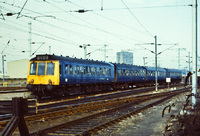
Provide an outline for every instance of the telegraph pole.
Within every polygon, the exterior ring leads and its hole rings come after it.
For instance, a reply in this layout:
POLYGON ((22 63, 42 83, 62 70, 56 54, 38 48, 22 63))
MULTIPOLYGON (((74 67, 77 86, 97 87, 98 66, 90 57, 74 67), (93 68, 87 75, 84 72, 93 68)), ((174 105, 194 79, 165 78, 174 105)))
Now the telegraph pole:
POLYGON ((107 58, 106 53, 106 46, 109 46, 104 44, 104 61, 106 61, 106 56, 107 58))
POLYGON ((90 44, 82 44, 84 45, 80 45, 79 47, 84 49, 84 59, 88 58, 86 57, 87 55, 87 46, 90 46, 90 44))
MULTIPOLYGON (((189 69, 189 73, 190 71, 190 52, 188 52, 188 57, 189 69)), ((190 84, 190 76, 189 78, 189 86, 190 84)))
POLYGON ((183 50, 187 50, 184 48, 178 48, 178 69, 180 69, 180 51, 183 50))
MULTIPOLYGON (((189 73, 191 68, 190 67, 191 60, 190 62, 190 52, 188 52, 188 61, 189 67, 188 65, 188 69, 189 73)), ((190 84, 190 76, 189 78, 189 86, 190 84)), ((187 62, 187 61, 186 60, 186 62, 187 62)))
POLYGON ((190 52, 188 52, 188 58, 189 68, 189 72, 190 70, 190 52))
POLYGON ((49 54, 51 54, 51 46, 49 46, 49 54))
POLYGON ((178 69, 180 69, 180 48, 178 48, 178 69))
POLYGON ((158 77, 157 72, 157 36, 153 37, 155 38, 155 91, 157 91, 158 90, 157 85, 157 75, 158 77))
POLYGON ((185 61, 189 64, 188 67, 188 71, 191 71, 190 64, 192 61, 190 59, 193 57, 190 57, 190 52, 188 52, 188 56, 185 57, 188 57, 188 61, 185 61))
POLYGON ((5 60, 4 59, 5 55, 2 55, 2 66, 3 78, 3 84, 4 82, 4 62, 5 60))
POLYGON ((104 47, 101 47, 105 49, 99 49, 99 50, 104 52, 104 61, 106 61, 107 55, 107 51, 109 50, 113 50, 111 49, 107 49, 105 48, 109 45, 104 44, 104 47))
POLYGON ((147 59, 147 57, 143 57, 143 59, 144 67, 146 64, 145 59, 147 59))
POLYGON ((29 27, 29 47, 30 45, 29 49, 30 53, 30 58, 32 55, 32 23, 30 23, 32 22, 28 23, 29 27))
MULTIPOLYGON (((157 55, 159 55, 163 52, 167 50, 175 45, 176 45, 178 44, 174 44, 170 47, 166 49, 161 52, 157 53, 157 46, 160 45, 164 45, 162 44, 157 44, 157 36, 153 37, 155 38, 155 43, 143 43, 146 44, 155 45, 155 51, 153 51, 149 50, 150 52, 154 54, 155 54, 155 91, 157 91, 158 90, 157 83, 158 85, 157 80, 158 75, 157 68, 157 55)), ((148 49, 142 46, 139 44, 135 44, 138 45, 139 45, 145 49, 146 49, 147 51, 148 49)))
POLYGON ((193 108, 196 104, 196 100, 197 90, 197 0, 193 0, 193 49, 192 47, 193 51, 193 56, 192 54, 193 58, 192 58, 193 60, 192 61, 193 65, 192 70, 192 94, 193 92, 194 96, 192 96, 192 102, 193 108))
POLYGON ((2 66, 3 80, 3 84, 4 82, 4 61, 7 61, 3 58, 7 55, 3 55, 4 52, 7 46, 9 45, 10 41, 11 40, 9 40, 6 45, 2 52, 1 51, 2 59, 2 66))

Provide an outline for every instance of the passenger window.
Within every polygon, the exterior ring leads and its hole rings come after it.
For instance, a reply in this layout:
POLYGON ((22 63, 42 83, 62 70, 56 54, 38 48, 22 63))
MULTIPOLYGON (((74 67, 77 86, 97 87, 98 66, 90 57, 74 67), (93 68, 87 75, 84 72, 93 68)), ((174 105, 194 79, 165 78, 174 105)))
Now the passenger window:
POLYGON ((134 69, 133 74, 133 76, 136 76, 136 71, 134 69))
POLYGON ((45 63, 39 63, 38 68, 38 75, 45 75, 45 63))
POLYGON ((53 63, 47 63, 47 75, 54 75, 54 70, 55 64, 53 63))
POLYGON ((91 74, 91 67, 88 67, 88 74, 92 75, 91 74))
POLYGON ((95 76, 97 72, 97 68, 95 67, 94 67, 94 72, 95 76))
POLYGON ((102 68, 99 68, 100 75, 102 75, 102 68))
POLYGON ((30 66, 30 75, 36 75, 37 63, 31 63, 30 66))
POLYGON ((129 75, 130 76, 132 77, 133 75, 133 71, 132 70, 128 71, 130 72, 129 75))
POLYGON ((125 70, 122 70, 122 75, 125 76, 125 70))
POLYGON ((107 69, 105 68, 103 68, 103 75, 107 75, 107 69))
POLYGON ((95 75, 95 68, 93 67, 91 67, 91 71, 92 75, 95 75))
POLYGON ((86 65, 85 73, 88 74, 88 67, 86 65))
POLYGON ((73 68, 70 64, 69 69, 69 74, 73 74, 73 68))
POLYGON ((129 76, 129 70, 124 71, 126 72, 126 76, 129 76))
POLYGON ((78 74, 79 74, 79 66, 76 66, 75 69, 75 73, 78 74))
POLYGON ((82 66, 80 66, 80 74, 84 74, 84 67, 82 66))
POLYGON ((120 70, 118 68, 116 75, 119 76, 120 76, 120 70))
POLYGON ((70 73, 68 72, 69 70, 67 69, 69 69, 67 64, 66 66, 65 64, 65 74, 66 74, 70 73))

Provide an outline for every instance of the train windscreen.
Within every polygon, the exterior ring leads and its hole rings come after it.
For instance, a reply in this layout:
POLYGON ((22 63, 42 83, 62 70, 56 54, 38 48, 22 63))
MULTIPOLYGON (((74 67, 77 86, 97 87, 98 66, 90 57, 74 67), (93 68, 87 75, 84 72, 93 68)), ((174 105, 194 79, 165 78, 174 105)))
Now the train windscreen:
POLYGON ((45 63, 39 63, 38 66, 38 75, 45 75, 45 63))
POLYGON ((47 63, 47 75, 54 75, 54 70, 55 64, 53 63, 47 63))

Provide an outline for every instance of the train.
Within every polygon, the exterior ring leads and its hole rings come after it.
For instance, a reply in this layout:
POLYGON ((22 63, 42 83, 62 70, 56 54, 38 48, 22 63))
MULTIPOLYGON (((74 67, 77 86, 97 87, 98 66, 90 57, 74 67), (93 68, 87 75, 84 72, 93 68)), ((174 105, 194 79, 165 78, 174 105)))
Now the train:
MULTIPOLYGON (((149 86, 155 84, 155 67, 140 66, 125 64, 112 63, 101 61, 97 61, 85 59, 73 58, 66 56, 62 56, 46 54, 40 54, 42 55, 37 55, 29 61, 27 80, 27 89, 31 91, 33 95, 37 96, 39 98, 46 96, 60 96, 79 93, 85 93, 96 92, 106 90, 126 89, 135 87, 136 86, 149 86)), ((157 68, 157 78, 158 84, 166 84, 166 78, 170 78, 172 83, 179 83, 182 78, 182 71, 177 69, 157 68)))

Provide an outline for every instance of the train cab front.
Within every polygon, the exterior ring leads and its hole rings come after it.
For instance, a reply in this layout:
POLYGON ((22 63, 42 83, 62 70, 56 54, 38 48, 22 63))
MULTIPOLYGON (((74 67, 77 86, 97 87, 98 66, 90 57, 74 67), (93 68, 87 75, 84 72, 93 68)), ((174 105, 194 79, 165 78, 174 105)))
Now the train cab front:
POLYGON ((59 84, 59 61, 48 60, 46 61, 33 61, 35 60, 31 61, 30 60, 29 64, 27 80, 27 89, 31 91, 33 95, 35 95, 39 97, 46 96, 51 96, 54 90, 55 86, 58 86, 59 84))

